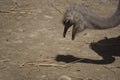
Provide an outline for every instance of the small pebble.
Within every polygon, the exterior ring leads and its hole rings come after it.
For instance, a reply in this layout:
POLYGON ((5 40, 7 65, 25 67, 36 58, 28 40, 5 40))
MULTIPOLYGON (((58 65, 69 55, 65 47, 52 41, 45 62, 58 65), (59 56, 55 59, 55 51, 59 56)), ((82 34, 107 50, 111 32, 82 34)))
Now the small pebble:
POLYGON ((58 80, 73 80, 71 78, 65 75, 61 76, 58 80))
POLYGON ((44 15, 45 18, 49 19, 53 19, 53 17, 48 15, 44 15))

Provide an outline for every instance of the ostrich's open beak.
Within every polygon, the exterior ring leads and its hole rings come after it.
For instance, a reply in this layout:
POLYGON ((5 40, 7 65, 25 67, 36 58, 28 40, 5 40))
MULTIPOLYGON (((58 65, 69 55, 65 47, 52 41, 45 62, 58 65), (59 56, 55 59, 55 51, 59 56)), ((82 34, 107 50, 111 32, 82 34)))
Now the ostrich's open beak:
MULTIPOLYGON (((76 30, 75 26, 73 26, 72 33, 72 38, 70 39, 74 40, 75 38, 76 33, 77 29, 76 30)), ((69 28, 70 27, 64 27, 63 37, 66 37, 67 32, 69 28)))

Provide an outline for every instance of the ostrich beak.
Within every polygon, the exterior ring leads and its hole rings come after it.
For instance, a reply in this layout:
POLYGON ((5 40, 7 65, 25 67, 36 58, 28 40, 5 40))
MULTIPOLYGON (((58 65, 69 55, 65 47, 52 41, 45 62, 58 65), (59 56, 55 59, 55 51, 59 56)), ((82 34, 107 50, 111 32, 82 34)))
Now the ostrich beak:
POLYGON ((77 32, 77 30, 75 26, 73 26, 72 33, 72 40, 76 39, 75 38, 75 36, 77 32))
POLYGON ((67 30, 68 32, 69 27, 66 27, 65 25, 63 35, 64 39, 66 36, 67 30))
MULTIPOLYGON (((75 36, 77 32, 77 27, 76 29, 75 25, 73 25, 72 34, 72 38, 70 39, 74 40, 75 38, 75 36)), ((70 27, 71 26, 67 27, 69 26, 65 27, 67 26, 64 27, 63 37, 65 38, 68 30, 70 27)))

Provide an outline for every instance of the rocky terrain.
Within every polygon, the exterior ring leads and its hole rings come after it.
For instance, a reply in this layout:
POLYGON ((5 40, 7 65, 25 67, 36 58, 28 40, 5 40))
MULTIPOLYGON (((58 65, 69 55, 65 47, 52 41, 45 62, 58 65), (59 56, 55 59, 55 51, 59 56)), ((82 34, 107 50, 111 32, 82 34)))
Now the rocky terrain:
POLYGON ((65 9, 69 6, 74 3, 79 3, 79 4, 95 14, 105 17, 107 17, 111 15, 115 12, 117 5, 118 0, 0 0, 0 80, 120 80, 120 25, 114 28, 103 30, 87 30, 77 35, 74 41, 71 40, 71 28, 69 31, 66 38, 63 38, 62 33, 63 35, 63 29, 62 20, 65 9))

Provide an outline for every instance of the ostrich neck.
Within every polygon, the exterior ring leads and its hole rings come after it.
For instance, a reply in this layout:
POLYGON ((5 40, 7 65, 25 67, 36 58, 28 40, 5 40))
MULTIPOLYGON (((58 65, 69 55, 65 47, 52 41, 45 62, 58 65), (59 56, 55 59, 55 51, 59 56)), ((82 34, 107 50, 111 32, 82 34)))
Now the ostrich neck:
POLYGON ((88 12, 85 12, 81 11, 81 12, 87 21, 87 22, 93 26, 90 27, 98 29, 105 29, 115 27, 119 25, 120 23, 120 0, 119 1, 117 9, 113 15, 107 18, 101 17, 88 12))

